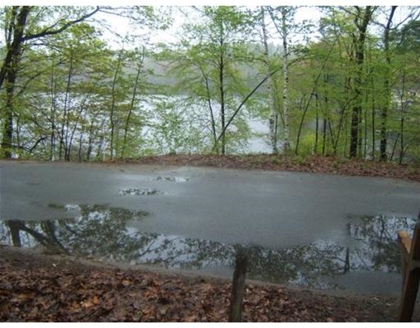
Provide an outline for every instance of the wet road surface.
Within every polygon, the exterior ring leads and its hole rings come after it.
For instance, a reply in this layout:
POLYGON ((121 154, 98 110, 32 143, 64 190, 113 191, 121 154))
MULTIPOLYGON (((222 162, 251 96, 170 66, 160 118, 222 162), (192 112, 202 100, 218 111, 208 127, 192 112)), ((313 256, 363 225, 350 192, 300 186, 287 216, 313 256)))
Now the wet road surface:
MULTIPOLYGON (((287 281, 303 286, 309 278, 304 273, 309 270, 311 277, 328 276, 314 287, 327 289, 334 285, 359 291, 365 281, 375 281, 362 289, 373 292, 400 292, 400 280, 397 265, 398 253, 384 254, 378 261, 378 254, 394 243, 396 230, 411 227, 420 208, 420 184, 390 179, 362 177, 350 177, 303 173, 229 170, 205 168, 121 165, 115 166, 90 164, 10 162, 2 161, 0 165, 0 220, 20 220, 33 222, 35 230, 37 222, 49 220, 61 220, 84 216, 92 223, 92 213, 106 208, 115 210, 111 213, 148 213, 138 220, 128 220, 123 224, 140 239, 160 245, 177 253, 177 267, 182 267, 191 262, 186 256, 186 248, 197 257, 198 249, 207 260, 189 268, 229 275, 231 271, 235 244, 248 245, 256 264, 262 257, 266 260, 255 272, 256 279, 267 280, 262 271, 270 271, 270 276, 294 263, 295 267, 289 267, 287 281), (299 271, 298 261, 307 262, 301 275, 292 274, 292 270, 299 271), (385 246, 374 249, 378 239, 385 246), (394 258, 392 264, 386 262, 389 257, 394 258), (270 270, 273 261, 279 264, 270 270), (333 263, 332 275, 327 272, 333 263)), ((156 252, 167 267, 175 266, 163 260, 175 255, 163 255, 163 249, 156 252)), ((143 262, 157 263, 157 258, 142 252, 143 262)), ((134 252, 128 260, 137 263, 134 252)), ((101 234, 97 230, 89 228, 92 234, 101 234)), ((110 217, 102 214, 103 221, 110 217)), ((150 250, 145 241, 142 245, 150 250)))

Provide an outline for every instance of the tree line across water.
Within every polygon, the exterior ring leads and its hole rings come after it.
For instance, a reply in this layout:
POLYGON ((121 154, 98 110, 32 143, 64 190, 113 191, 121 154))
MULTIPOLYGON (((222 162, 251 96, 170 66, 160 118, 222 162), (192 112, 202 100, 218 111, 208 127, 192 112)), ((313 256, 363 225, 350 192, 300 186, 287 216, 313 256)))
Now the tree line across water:
POLYGON ((254 118, 265 121, 269 132, 257 136, 269 144, 272 153, 334 155, 375 160, 420 163, 420 8, 393 6, 336 6, 311 8, 320 15, 319 21, 297 21, 298 7, 247 7, 215 6, 193 7, 145 7, 5 6, 0 9, 0 27, 4 36, 0 44, 0 109, 1 157, 34 158, 56 160, 97 160, 133 158, 161 153, 236 153, 254 135, 249 123, 254 118), (180 17, 187 17, 176 30, 176 42, 152 42, 153 36, 164 31, 171 32, 180 17), (130 25, 128 32, 121 36, 109 25, 110 17, 124 18, 130 25), (113 42, 105 39, 114 31, 113 42))

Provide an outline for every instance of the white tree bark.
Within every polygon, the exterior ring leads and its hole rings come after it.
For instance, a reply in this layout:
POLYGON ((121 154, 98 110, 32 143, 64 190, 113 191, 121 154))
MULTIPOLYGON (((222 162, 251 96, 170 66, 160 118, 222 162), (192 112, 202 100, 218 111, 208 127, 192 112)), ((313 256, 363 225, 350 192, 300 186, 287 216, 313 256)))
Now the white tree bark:
POLYGON ((269 121, 269 128, 270 140, 273 154, 278 154, 277 139, 278 109, 277 111, 275 100, 274 90, 272 77, 269 75, 271 74, 270 67, 270 56, 268 46, 267 35, 267 31, 265 21, 265 15, 264 8, 265 7, 261 6, 261 12, 263 39, 265 55, 266 64, 267 76, 270 76, 267 82, 267 90, 269 99, 269 103, 271 111, 269 121))
POLYGON ((289 108, 289 100, 288 87, 289 83, 288 62, 288 57, 287 26, 286 22, 287 18, 287 7, 283 6, 281 9, 282 25, 283 56, 283 108, 284 130, 284 140, 283 149, 284 153, 290 152, 289 131, 289 114, 288 116, 289 108))

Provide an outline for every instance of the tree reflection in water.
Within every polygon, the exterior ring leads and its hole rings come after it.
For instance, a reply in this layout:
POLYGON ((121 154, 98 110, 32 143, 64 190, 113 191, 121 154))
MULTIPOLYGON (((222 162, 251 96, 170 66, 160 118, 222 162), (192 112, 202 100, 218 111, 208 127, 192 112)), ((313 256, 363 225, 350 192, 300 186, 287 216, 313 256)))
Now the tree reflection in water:
POLYGON ((351 240, 352 247, 340 245, 329 241, 320 240, 308 245, 302 245, 286 249, 274 250, 258 246, 242 245, 230 245, 212 241, 149 233, 143 233, 129 226, 131 220, 143 220, 149 213, 99 205, 67 205, 66 210, 77 212, 75 219, 36 222, 32 221, 9 220, 0 224, 0 240, 19 247, 33 247, 40 244, 52 251, 85 256, 89 256, 108 261, 120 261, 131 264, 150 264, 179 269, 198 270, 223 267, 233 270, 237 246, 247 247, 249 266, 247 278, 259 280, 318 288, 333 288, 337 287, 326 282, 326 277, 340 275, 353 271, 366 271, 399 272, 400 264, 399 251, 395 241, 397 230, 413 230, 415 219, 380 216, 359 218, 356 223, 348 223, 347 228, 347 238, 351 240))

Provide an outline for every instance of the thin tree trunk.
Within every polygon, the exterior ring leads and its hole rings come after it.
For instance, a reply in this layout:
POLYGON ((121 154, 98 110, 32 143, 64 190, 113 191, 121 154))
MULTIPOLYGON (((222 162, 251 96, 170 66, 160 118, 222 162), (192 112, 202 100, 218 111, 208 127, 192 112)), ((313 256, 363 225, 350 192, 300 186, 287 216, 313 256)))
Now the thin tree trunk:
POLYGON ((384 42, 386 62, 387 64, 385 68, 386 75, 384 81, 385 104, 381 111, 381 128, 380 151, 380 157, 382 161, 387 161, 387 122, 388 112, 390 108, 391 104, 390 76, 391 59, 389 47, 390 43, 390 31, 394 14, 397 7, 392 5, 390 15, 388 19, 387 24, 384 31, 384 42))
MULTIPOLYGON (((79 124, 79 121, 82 115, 82 113, 85 108, 86 103, 90 102, 89 101, 90 96, 92 95, 92 91, 88 92, 87 94, 80 105, 79 111, 77 113, 76 119, 74 123, 74 126, 71 133, 69 141, 69 145, 67 148, 67 156, 68 160, 70 160, 74 137, 79 124)), ((83 136, 83 125, 82 128, 80 132, 81 136, 80 137, 82 140, 83 136)))
MULTIPOLYGON (((340 136, 343 129, 343 126, 345 126, 345 119, 346 115, 345 114, 345 110, 341 110, 340 112, 340 116, 339 123, 337 130, 337 134, 335 138, 335 142, 333 144, 333 153, 334 155, 337 154, 338 144, 340 140, 340 136)), ((330 125, 330 131, 331 129, 331 124, 330 125)), ((346 129, 345 133, 347 131, 346 129)), ((334 136, 332 134, 330 135, 334 136)), ((331 123, 331 121, 329 122, 331 123)), ((330 132, 332 133, 332 131, 330 132)))
POLYGON ((61 161, 64 150, 64 160, 67 161, 71 160, 67 157, 68 153, 67 149, 68 147, 68 134, 70 115, 69 116, 70 106, 70 95, 71 81, 73 73, 73 51, 71 48, 70 57, 70 64, 67 78, 66 93, 65 92, 64 106, 63 121, 61 125, 60 145, 59 150, 59 157, 61 161))
POLYGON ((142 56, 140 62, 138 63, 138 67, 136 76, 134 84, 133 92, 130 104, 130 106, 128 114, 126 118, 124 129, 123 143, 122 148, 121 155, 121 159, 123 159, 125 154, 125 152, 127 145, 127 139, 130 121, 134 108, 135 100, 137 96, 137 93, 139 81, 141 73, 143 67, 143 63, 145 55, 144 53, 145 51, 143 45, 142 52, 142 56))
MULTIPOLYGON (((274 70, 267 76, 258 83, 247 95, 242 101, 238 107, 237 107, 232 115, 229 119, 227 123, 224 128, 218 136, 216 141, 220 141, 225 131, 230 125, 231 123, 244 105, 248 100, 259 88, 263 84, 267 81, 268 78, 278 72, 282 67, 282 65, 274 70)), ((213 152, 214 150, 215 146, 214 148, 213 146, 213 152)))
POLYGON ((316 108, 316 123, 315 140, 313 152, 315 154, 317 154, 318 145, 319 131, 319 99, 318 94, 315 94, 316 100, 315 104, 316 108))
POLYGON ((211 97, 209 81, 208 77, 205 73, 201 66, 199 66, 199 68, 205 80, 205 84, 207 96, 207 101, 209 109, 210 115, 212 132, 213 140, 213 150, 216 149, 217 155, 219 152, 218 141, 217 137, 216 128, 216 121, 214 115, 213 107, 211 101, 211 97))
POLYGON ((402 164, 404 149, 404 116, 405 104, 404 100, 405 90, 405 73, 403 70, 402 83, 402 88, 400 100, 400 107, 401 105, 400 112, 400 133, 399 131, 400 139, 400 145, 399 160, 399 164, 402 164))
MULTIPOLYGON (((375 160, 376 142, 376 135, 375 130, 376 132, 376 127, 375 122, 376 124, 375 105, 375 96, 373 96, 372 99, 372 109, 371 107, 372 114, 372 118, 371 116, 372 122, 372 150, 371 152, 372 160, 375 160)), ((371 79, 372 90, 372 94, 375 95, 374 80, 375 79, 371 79)))
POLYGON ((100 160, 101 156, 103 156, 103 152, 104 136, 105 133, 103 129, 103 125, 102 124, 100 131, 101 129, 101 133, 99 137, 98 147, 96 156, 97 160, 100 160))
POLYGON ((404 110, 403 108, 401 112, 400 125, 400 147, 399 160, 399 164, 402 164, 404 155, 404 119, 405 121, 404 114, 404 110))
POLYGON ((308 111, 311 100, 314 94, 315 86, 314 89, 311 93, 311 94, 307 102, 306 103, 304 110, 302 114, 301 120, 299 125, 297 138, 296 140, 295 153, 297 156, 299 147, 300 142, 300 138, 303 126, 304 121, 307 111, 308 111))
POLYGON ((220 102, 221 108, 221 117, 222 139, 222 148, 221 152, 223 156, 224 155, 226 151, 226 139, 225 118, 225 100, 224 79, 224 63, 223 44, 223 40, 221 43, 221 50, 220 61, 219 74, 220 94, 221 104, 220 102))
POLYGON ((360 111, 358 118, 358 146, 357 151, 358 149, 358 155, 357 153, 358 158, 361 158, 363 153, 363 115, 366 111, 364 110, 364 106, 361 106, 360 111))
POLYGON ((395 153, 399 138, 400 138, 400 134, 399 132, 393 146, 390 158, 391 159, 389 159, 392 163, 393 159, 395 153))
POLYGON ((93 118, 91 123, 89 127, 89 131, 88 146, 86 156, 86 160, 89 161, 90 159, 93 147, 94 131, 94 119, 96 118, 93 118))
POLYGON ((119 72, 121 64, 123 52, 123 49, 121 49, 118 56, 117 62, 117 66, 116 66, 112 84, 112 88, 111 95, 112 99, 110 111, 110 157, 111 161, 113 158, 114 152, 114 148, 115 122, 114 117, 116 102, 116 89, 117 79, 119 72))
MULTIPOLYGON (((364 126, 364 130, 363 147, 363 158, 365 159, 367 155, 367 147, 368 129, 368 113, 367 109, 365 109, 364 122, 365 120, 364 126)), ((368 102, 368 93, 366 93, 366 105, 368 102)))
POLYGON ((323 121, 323 133, 322 150, 322 154, 325 155, 326 147, 326 137, 327 123, 327 119, 324 118, 323 121))
POLYGON ((101 124, 99 128, 98 127, 98 131, 100 131, 98 146, 96 154, 96 159, 99 161, 102 155, 102 160, 105 156, 103 149, 104 144, 105 134, 104 128, 106 121, 103 119, 101 124))
POLYGON ((51 74, 50 84, 51 86, 51 106, 50 119, 51 123, 50 144, 50 160, 55 162, 56 142, 55 134, 56 126, 56 109, 57 109, 55 96, 56 97, 54 78, 55 78, 54 61, 52 59, 51 74))
POLYGON ((283 53, 283 108, 284 130, 284 140, 283 149, 284 153, 288 153, 290 151, 289 130, 289 95, 288 91, 289 83, 288 60, 288 44, 287 40, 288 34, 286 21, 287 17, 287 8, 283 6, 281 10, 282 20, 282 31, 283 53))
POLYGON ((346 249, 346 254, 345 258, 343 271, 342 274, 345 274, 350 271, 350 251, 348 247, 346 249))
POLYGON ((13 103, 14 87, 14 83, 9 82, 15 80, 14 73, 9 72, 6 79, 6 104, 4 108, 5 116, 4 124, 3 129, 3 137, 2 142, 3 156, 6 158, 11 158, 13 153, 12 148, 13 150, 13 103))
MULTIPOLYGON (((328 97, 325 96, 324 99, 325 106, 325 110, 323 114, 324 117, 323 122, 323 133, 322 131, 323 136, 322 147, 322 154, 325 155, 326 149, 327 128, 328 123, 329 111, 329 101, 328 97)), ((328 74, 324 74, 324 85, 327 84, 328 84, 328 74)))
POLYGON ((82 160, 82 152, 83 142, 83 138, 84 130, 82 125, 82 128, 80 132, 79 142, 78 153, 78 161, 81 162, 82 160))
MULTIPOLYGON (((299 125, 298 132, 295 149, 295 153, 297 156, 298 152, 298 149, 300 141, 301 132, 303 127, 303 123, 307 112, 311 101, 313 96, 315 95, 316 99, 316 107, 317 123, 316 121, 317 127, 317 133, 316 137, 317 139, 318 137, 318 109, 319 105, 318 94, 316 93, 316 89, 318 85, 318 82, 320 78, 323 74, 327 63, 331 54, 335 44, 336 43, 331 47, 327 57, 322 66, 321 69, 314 82, 314 85, 309 98, 305 106, 304 112, 303 112, 300 124, 299 125)), ((317 144, 318 138, 315 143, 317 144)))
MULTIPOLYGON (((269 100, 269 104, 271 111, 269 121, 269 129, 271 146, 273 154, 278 154, 277 139, 278 110, 276 106, 273 84, 272 78, 270 77, 267 82, 267 91, 269 100)), ((265 7, 261 6, 261 12, 263 39, 265 57, 266 71, 269 76, 270 72, 270 57, 269 53, 267 32, 266 28, 265 19, 265 13, 264 8, 265 7)))

